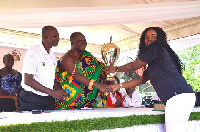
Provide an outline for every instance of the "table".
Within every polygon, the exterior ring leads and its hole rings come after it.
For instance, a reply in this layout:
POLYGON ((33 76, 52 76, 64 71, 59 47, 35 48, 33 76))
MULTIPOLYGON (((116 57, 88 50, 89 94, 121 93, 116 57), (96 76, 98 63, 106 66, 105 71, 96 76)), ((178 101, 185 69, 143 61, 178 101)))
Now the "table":
MULTIPOLYGON (((56 110, 46 111, 40 114, 34 114, 33 115, 31 111, 17 112, 4 112, 0 113, 0 125, 20 124, 26 123, 41 122, 61 121, 68 120, 68 121, 75 120, 90 119, 94 118, 107 117, 121 117, 133 115, 153 115, 164 114, 164 112, 158 111, 153 111, 152 112, 153 108, 135 108, 131 107, 129 108, 96 108, 92 110, 56 110)), ((116 128, 116 131, 119 131, 118 129, 120 129, 120 131, 123 131, 123 129, 127 131, 130 130, 138 131, 144 129, 152 129, 153 131, 156 129, 160 131, 164 131, 164 124, 156 124, 154 125, 151 124, 147 125, 142 125, 130 127, 128 128, 116 128)), ((196 128, 194 129, 199 129, 200 131, 200 122, 198 121, 192 121, 190 122, 194 125, 190 125, 196 128)), ((200 108, 193 108, 193 112, 200 112, 200 108)), ((99 130, 93 130, 94 132, 99 130)))
POLYGON ((142 115, 146 114, 149 115, 154 114, 152 115, 159 114, 163 114, 163 112, 157 111, 153 111, 152 112, 153 108, 96 108, 92 110, 53 110, 45 111, 45 113, 37 114, 32 114, 32 112, 31 111, 17 112, 4 112, 0 114, 1 115, 5 117, 5 118, 0 120, 0 125, 17 124, 37 122, 46 122, 55 121, 74 120, 79 120, 92 118, 109 117, 119 117, 133 115, 142 115))

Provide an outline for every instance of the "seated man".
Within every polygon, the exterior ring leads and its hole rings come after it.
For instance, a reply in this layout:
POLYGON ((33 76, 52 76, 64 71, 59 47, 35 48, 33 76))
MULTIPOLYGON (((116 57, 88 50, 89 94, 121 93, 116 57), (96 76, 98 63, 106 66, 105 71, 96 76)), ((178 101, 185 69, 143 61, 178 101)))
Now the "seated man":
POLYGON ((136 91, 135 92, 135 87, 133 87, 135 86, 124 89, 126 90, 126 92, 122 94, 125 94, 125 99, 123 103, 124 103, 124 107, 141 107, 142 101, 140 94, 136 91))
POLYGON ((145 107, 155 108, 154 107, 154 103, 160 103, 161 102, 159 97, 158 96, 156 92, 152 95, 152 97, 149 105, 145 105, 145 107))

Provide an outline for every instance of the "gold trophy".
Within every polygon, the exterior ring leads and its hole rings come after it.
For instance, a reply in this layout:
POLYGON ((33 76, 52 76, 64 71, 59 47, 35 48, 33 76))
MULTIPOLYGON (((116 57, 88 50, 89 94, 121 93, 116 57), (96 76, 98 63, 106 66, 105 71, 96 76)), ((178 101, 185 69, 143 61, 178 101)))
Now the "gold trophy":
MULTIPOLYGON (((114 66, 114 65, 118 58, 120 53, 120 48, 118 47, 113 43, 112 44, 110 40, 110 43, 104 44, 102 48, 101 49, 102 59, 103 59, 106 66, 114 66)), ((119 83, 119 79, 116 77, 115 73, 110 73, 104 81, 104 83, 109 84, 115 84, 119 83)), ((112 37, 111 38, 112 40, 112 37)))

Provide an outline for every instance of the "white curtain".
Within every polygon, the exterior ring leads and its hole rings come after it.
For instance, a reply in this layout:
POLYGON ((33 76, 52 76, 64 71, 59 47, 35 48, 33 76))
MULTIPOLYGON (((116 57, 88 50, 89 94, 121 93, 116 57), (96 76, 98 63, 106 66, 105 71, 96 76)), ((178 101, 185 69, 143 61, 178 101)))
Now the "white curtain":
POLYGON ((180 19, 187 18, 196 17, 200 16, 200 1, 198 0, 196 1, 170 2, 164 3, 140 4, 115 6, 85 7, 63 7, 55 8, 57 7, 51 8, 33 8, 11 9, 0 9, 0 27, 7 28, 26 28, 35 27, 33 28, 42 27, 47 24, 52 25, 58 27, 81 26, 101 25, 114 24, 120 24, 137 23, 155 21, 160 21, 172 19, 180 19))

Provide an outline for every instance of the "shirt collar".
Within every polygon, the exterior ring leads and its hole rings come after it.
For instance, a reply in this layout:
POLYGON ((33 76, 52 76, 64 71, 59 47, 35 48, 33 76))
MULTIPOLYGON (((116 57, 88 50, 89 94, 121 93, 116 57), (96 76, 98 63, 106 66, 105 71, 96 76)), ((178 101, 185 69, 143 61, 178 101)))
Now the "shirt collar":
POLYGON ((49 54, 47 52, 44 47, 42 43, 38 45, 40 46, 39 47, 42 53, 46 55, 53 55, 52 54, 52 50, 50 48, 49 53, 49 54))

